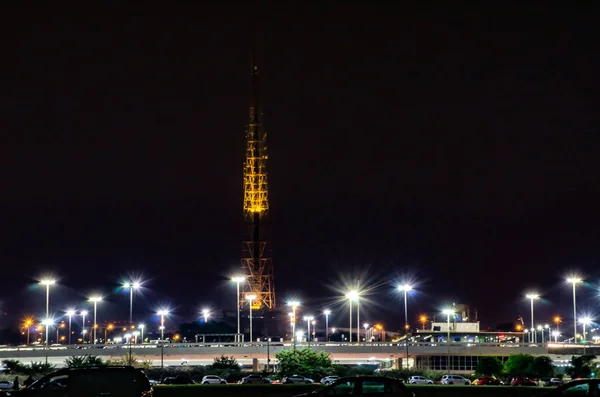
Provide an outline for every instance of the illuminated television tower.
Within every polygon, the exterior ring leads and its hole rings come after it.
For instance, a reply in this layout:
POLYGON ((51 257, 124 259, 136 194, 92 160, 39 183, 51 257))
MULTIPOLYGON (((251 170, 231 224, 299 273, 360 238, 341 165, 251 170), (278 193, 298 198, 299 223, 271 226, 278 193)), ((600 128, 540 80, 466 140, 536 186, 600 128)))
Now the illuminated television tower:
POLYGON ((244 180, 244 201, 243 205, 246 234, 243 244, 241 264, 247 279, 243 294, 240 298, 240 306, 246 299, 246 295, 256 295, 256 299, 252 300, 253 309, 274 309, 276 304, 275 297, 273 267, 269 243, 266 238, 265 231, 265 220, 269 209, 268 196, 267 169, 266 165, 267 159, 266 133, 263 128, 262 114, 258 92, 259 67, 254 64, 251 71, 252 95, 249 110, 249 118, 246 131, 246 149, 243 180, 244 180))

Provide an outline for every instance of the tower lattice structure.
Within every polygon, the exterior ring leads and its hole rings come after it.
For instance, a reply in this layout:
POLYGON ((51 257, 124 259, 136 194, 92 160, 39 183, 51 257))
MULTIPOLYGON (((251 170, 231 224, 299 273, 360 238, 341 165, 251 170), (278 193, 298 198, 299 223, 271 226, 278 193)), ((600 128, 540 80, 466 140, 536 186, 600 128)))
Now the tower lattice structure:
POLYGON ((258 92, 259 82, 259 68, 253 64, 251 73, 252 89, 252 96, 249 108, 249 119, 246 131, 246 148, 244 170, 244 201, 243 205, 246 234, 242 249, 242 267, 247 279, 240 305, 246 302, 249 295, 255 295, 256 298, 252 300, 253 309, 274 309, 276 304, 275 297, 273 267, 269 242, 267 240, 265 223, 269 207, 268 196, 267 163, 268 158, 266 141, 267 135, 263 127, 262 114, 258 92))

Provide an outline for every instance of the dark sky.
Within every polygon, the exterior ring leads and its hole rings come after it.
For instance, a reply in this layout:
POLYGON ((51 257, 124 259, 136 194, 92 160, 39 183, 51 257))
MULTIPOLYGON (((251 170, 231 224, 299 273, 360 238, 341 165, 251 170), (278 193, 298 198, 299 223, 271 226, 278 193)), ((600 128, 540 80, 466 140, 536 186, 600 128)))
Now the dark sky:
POLYGON ((251 47, 258 41, 262 68, 265 123, 269 134, 271 227, 278 301, 297 296, 315 311, 333 301, 343 280, 359 277, 377 286, 364 318, 399 326, 402 301, 392 288, 403 275, 419 281, 418 293, 410 301, 411 312, 435 310, 444 302, 464 302, 477 307, 482 321, 491 325, 529 313, 521 294, 534 287, 549 300, 540 304, 540 319, 555 313, 570 316, 570 294, 562 279, 569 269, 579 270, 591 284, 581 291, 581 308, 595 308, 600 230, 598 75, 600 64, 592 9, 537 7, 470 8, 429 6, 331 2, 312 8, 287 1, 256 5, 99 9, 5 8, 1 11, 0 168, 0 252, 2 309, 13 314, 43 310, 43 293, 29 287, 37 276, 49 271, 61 277, 55 305, 75 304, 92 291, 104 292, 125 317, 126 298, 108 295, 125 274, 139 271, 151 280, 145 297, 147 307, 169 302, 182 314, 203 306, 233 306, 234 290, 224 278, 238 268, 242 236, 241 183, 251 47))

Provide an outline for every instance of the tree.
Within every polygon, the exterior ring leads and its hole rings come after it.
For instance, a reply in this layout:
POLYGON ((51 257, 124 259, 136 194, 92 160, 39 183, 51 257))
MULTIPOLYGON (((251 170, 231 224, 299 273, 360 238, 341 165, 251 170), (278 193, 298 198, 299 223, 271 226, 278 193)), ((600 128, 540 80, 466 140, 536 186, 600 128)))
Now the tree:
POLYGON ((580 356, 573 356, 570 363, 570 367, 565 372, 573 378, 586 378, 591 376, 592 372, 596 372, 597 366, 594 362, 597 356, 593 355, 584 355, 580 356))
POLYGON ((507 375, 512 376, 531 376, 531 373, 534 362, 534 357, 530 355, 526 354, 514 354, 516 355, 511 355, 504 365, 504 371, 507 375))
POLYGON ((146 370, 152 368, 152 360, 139 360, 135 354, 127 354, 116 359, 112 359, 108 360, 106 364, 110 366, 132 366, 136 368, 140 368, 146 370))
POLYGON ((221 357, 214 358, 214 360, 212 366, 213 369, 238 369, 238 371, 240 367, 239 364, 236 359, 232 356, 233 357, 229 357, 222 355, 221 356, 221 357))
POLYGON ((540 378, 551 378, 554 374, 554 367, 552 363, 552 359, 547 356, 536 356, 530 368, 531 377, 540 378))
POLYGON ((489 375, 487 376, 497 375, 501 374, 503 369, 503 364, 498 358, 494 357, 481 357, 477 366, 476 371, 475 371, 477 375, 489 375))
POLYGON ((318 352, 309 348, 279 351, 276 355, 280 368, 279 375, 283 377, 298 374, 314 379, 319 379, 333 371, 331 358, 329 353, 325 352, 318 352))
POLYGON ((76 356, 70 357, 65 360, 65 365, 70 368, 84 367, 95 366, 102 366, 106 365, 103 359, 98 356, 92 355, 84 355, 82 356, 76 356))

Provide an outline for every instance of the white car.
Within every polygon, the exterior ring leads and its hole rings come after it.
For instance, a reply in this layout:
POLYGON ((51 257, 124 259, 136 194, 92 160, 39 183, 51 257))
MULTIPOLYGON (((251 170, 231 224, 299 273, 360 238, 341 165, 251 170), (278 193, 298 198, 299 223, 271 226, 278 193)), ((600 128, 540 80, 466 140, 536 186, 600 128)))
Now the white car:
POLYGON ((442 378, 441 383, 444 385, 471 385, 471 381, 468 379, 462 376, 458 375, 444 375, 442 378))
POLYGON ((13 388, 13 383, 14 382, 10 381, 2 380, 4 381, 0 381, 0 390, 9 390, 13 388))
POLYGON ((321 379, 320 383, 323 385, 327 385, 332 383, 339 379, 341 377, 333 375, 335 376, 327 376, 321 379))
POLYGON ((208 375, 203 377, 200 383, 203 384, 227 384, 227 381, 224 379, 215 375, 208 375))
POLYGON ((411 384, 431 384, 435 383, 433 381, 422 376, 412 376, 408 379, 408 383, 411 384))

